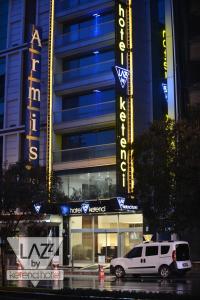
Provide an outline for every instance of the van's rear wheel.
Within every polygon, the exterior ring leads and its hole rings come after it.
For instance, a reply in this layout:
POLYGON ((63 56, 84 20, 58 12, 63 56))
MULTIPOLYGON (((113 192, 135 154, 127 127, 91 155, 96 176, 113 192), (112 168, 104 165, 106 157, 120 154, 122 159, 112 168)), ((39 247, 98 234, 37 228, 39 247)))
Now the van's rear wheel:
POLYGON ((115 272, 114 272, 116 277, 119 278, 123 278, 125 276, 125 272, 123 268, 124 267, 118 266, 115 267, 115 272))
POLYGON ((168 278, 170 275, 170 270, 168 266, 166 265, 162 265, 159 269, 159 275, 163 278, 168 278))

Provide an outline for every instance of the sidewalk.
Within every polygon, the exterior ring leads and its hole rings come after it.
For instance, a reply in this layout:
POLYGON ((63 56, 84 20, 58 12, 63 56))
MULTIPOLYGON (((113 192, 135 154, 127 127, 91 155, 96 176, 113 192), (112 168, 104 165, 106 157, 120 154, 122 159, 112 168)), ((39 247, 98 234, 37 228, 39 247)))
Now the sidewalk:
MULTIPOLYGON (((73 267, 65 266, 64 266, 60 268, 64 270, 64 275, 65 277, 72 276, 84 275, 91 276, 98 276, 98 265, 96 265, 96 269, 94 265, 92 269, 86 268, 73 267)), ((192 262, 192 270, 188 272, 188 275, 199 274, 200 276, 200 261, 194 261, 196 262, 192 262)), ((106 266, 106 268, 104 268, 105 275, 110 277, 114 277, 115 279, 115 276, 110 274, 110 270, 109 266, 106 266)))

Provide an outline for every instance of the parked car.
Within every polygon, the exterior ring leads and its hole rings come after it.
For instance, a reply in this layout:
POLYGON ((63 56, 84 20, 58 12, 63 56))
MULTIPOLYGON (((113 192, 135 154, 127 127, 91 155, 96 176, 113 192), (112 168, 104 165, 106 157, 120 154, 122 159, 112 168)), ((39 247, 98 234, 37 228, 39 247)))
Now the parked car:
POLYGON ((161 242, 145 242, 140 244, 136 246, 132 249, 123 257, 116 258, 111 260, 110 267, 111 274, 115 274, 116 278, 121 278, 128 274, 134 274, 138 275, 147 274, 159 274, 163 278, 168 278, 171 273, 175 272, 181 276, 191 269, 190 251, 188 242, 182 241, 163 241, 161 242))

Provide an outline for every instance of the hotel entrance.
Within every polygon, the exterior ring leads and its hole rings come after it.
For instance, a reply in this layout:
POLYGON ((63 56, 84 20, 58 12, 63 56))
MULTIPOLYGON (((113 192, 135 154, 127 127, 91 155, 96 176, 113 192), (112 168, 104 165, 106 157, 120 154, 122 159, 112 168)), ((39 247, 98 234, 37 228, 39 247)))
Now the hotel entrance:
POLYGON ((133 214, 97 215, 92 215, 70 216, 70 253, 74 266, 83 266, 95 263, 98 263, 98 256, 105 256, 105 262, 109 263, 112 258, 125 255, 132 247, 142 241, 143 233, 143 223, 142 214, 137 214, 133 214))

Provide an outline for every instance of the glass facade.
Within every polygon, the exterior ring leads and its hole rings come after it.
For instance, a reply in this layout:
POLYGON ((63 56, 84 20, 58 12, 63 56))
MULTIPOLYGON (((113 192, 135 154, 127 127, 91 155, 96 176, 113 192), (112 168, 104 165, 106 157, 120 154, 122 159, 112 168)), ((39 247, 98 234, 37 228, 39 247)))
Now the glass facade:
POLYGON ((65 110, 75 108, 79 108, 80 110, 85 106, 95 105, 106 102, 110 102, 115 101, 115 93, 114 89, 109 89, 111 90, 95 90, 90 92, 86 94, 78 95, 74 95, 70 97, 68 96, 63 96, 62 99, 62 109, 65 110))
POLYGON ((105 144, 114 143, 115 141, 115 130, 113 129, 109 129, 107 130, 95 131, 91 132, 79 133, 67 135, 63 135, 62 138, 62 149, 68 149, 86 147, 105 144))
MULTIPOLYGON (((109 50, 111 51, 100 52, 96 54, 95 53, 91 53, 91 54, 86 56, 74 59, 70 59, 70 60, 67 58, 63 59, 63 71, 70 71, 76 68, 87 67, 85 66, 93 65, 93 67, 97 64, 103 63, 112 60, 114 61, 114 51, 109 50)), ((84 77, 84 69, 82 69, 83 73, 82 74, 84 77)), ((98 71, 97 69, 96 71, 98 71)))
POLYGON ((102 171, 99 170, 98 172, 90 170, 87 173, 85 169, 84 172, 80 173, 72 174, 60 175, 62 182, 62 187, 65 194, 70 200, 75 201, 87 200, 100 199, 108 199, 116 196, 116 173, 114 170, 102 171))
POLYGON ((72 134, 65 134, 58 138, 59 144, 61 140, 61 150, 54 151, 54 162, 63 162, 79 160, 90 159, 101 157, 116 156, 115 133, 115 129, 108 129, 106 130, 95 130, 88 132, 84 132, 72 134))
POLYGON ((0 173, 2 168, 3 153, 3 138, 4 137, 0 136, 0 173))
POLYGON ((2 129, 4 125, 3 126, 4 120, 4 100, 5 84, 5 58, 0 58, 0 129, 2 129))
POLYGON ((9 1, 5 0, 0 0, 0 50, 2 50, 6 48, 7 46, 7 34, 8 16, 8 9, 9 1))
POLYGON ((151 19, 152 46, 152 66, 153 86, 152 84, 153 92, 153 118, 156 120, 162 119, 168 112, 168 97, 167 74, 167 56, 166 37, 165 14, 165 0, 159 0, 157 1, 152 1, 150 5, 151 5, 152 18, 151 19))
POLYGON ((105 261, 109 263, 112 258, 124 255, 137 244, 141 242, 143 237, 142 230, 142 214, 111 214, 109 215, 78 216, 70 217, 70 225, 71 247, 71 255, 75 264, 83 263, 87 264, 91 263, 98 262, 98 256, 105 256, 105 261))
POLYGON ((115 113, 115 92, 112 88, 111 90, 95 90, 82 95, 64 96, 62 98, 62 110, 54 113, 54 123, 68 122, 76 120, 81 120, 81 119, 98 117, 103 115, 115 113))
MULTIPOLYGON (((80 5, 80 6, 86 4, 91 4, 91 0, 66 0, 68 1, 64 0, 56 0, 55 3, 56 12, 63 12, 61 11, 71 9, 80 5)), ((107 0, 99 0, 95 1, 96 4, 101 3, 109 1, 107 0)))
POLYGON ((26 41, 28 41, 30 32, 30 28, 31 24, 35 24, 36 16, 36 8, 37 0, 26 0, 25 5, 25 22, 24 39, 26 41))
POLYGON ((85 31, 91 31, 92 35, 93 36, 98 35, 99 30, 100 28, 104 28, 105 29, 101 32, 107 33, 106 32, 114 31, 114 22, 109 23, 110 21, 114 21, 114 14, 112 13, 102 13, 99 17, 91 16, 81 22, 73 24, 65 23, 63 25, 63 33, 71 33, 71 37, 72 41, 77 38, 79 39, 88 37, 88 33, 85 31), (102 27, 99 25, 105 24, 106 22, 107 26, 102 27), (80 37, 78 34, 80 33, 80 37), (81 35, 82 33, 83 35, 82 37, 81 35), (90 28, 90 30, 87 29, 90 28))
POLYGON ((112 72, 112 68, 114 65, 114 51, 107 51, 105 52, 93 53, 89 55, 82 57, 74 59, 70 59, 70 60, 67 58, 63 59, 63 71, 64 72, 55 74, 55 84, 68 83, 71 81, 76 81, 81 79, 85 79, 85 77, 91 78, 95 75, 98 76, 109 72, 110 73, 112 72))

